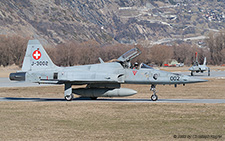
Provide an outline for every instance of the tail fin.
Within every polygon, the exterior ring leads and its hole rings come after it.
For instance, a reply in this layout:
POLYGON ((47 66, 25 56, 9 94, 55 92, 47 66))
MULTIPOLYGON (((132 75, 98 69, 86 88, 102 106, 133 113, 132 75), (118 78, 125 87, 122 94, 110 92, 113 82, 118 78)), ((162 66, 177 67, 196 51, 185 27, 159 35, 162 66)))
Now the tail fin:
POLYGON ((206 56, 204 59, 203 65, 206 65, 206 56))
POLYGON ((37 70, 51 68, 57 67, 56 66, 49 57, 47 53, 46 52, 43 47, 38 40, 29 40, 27 47, 26 53, 24 59, 22 67, 22 71, 27 72, 25 71, 33 70, 37 70))
POLYGON ((196 51, 195 56, 196 62, 198 62, 198 53, 196 51))

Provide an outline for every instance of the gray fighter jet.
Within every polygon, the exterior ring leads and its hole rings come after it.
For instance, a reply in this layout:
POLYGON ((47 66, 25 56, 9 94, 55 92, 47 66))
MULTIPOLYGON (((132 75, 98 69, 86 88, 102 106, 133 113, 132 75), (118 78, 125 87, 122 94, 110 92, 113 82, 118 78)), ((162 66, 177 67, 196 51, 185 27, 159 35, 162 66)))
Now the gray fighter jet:
POLYGON ((191 71, 191 75, 192 77, 194 72, 199 73, 199 72, 203 73, 203 72, 208 70, 208 76, 210 76, 210 68, 206 66, 206 56, 204 59, 203 65, 200 65, 198 62, 198 54, 196 51, 195 55, 195 59, 196 59, 192 67, 188 69, 190 70, 188 71, 191 71))
POLYGON ((105 63, 101 58, 99 64, 86 65, 69 67, 59 67, 54 64, 51 60, 42 46, 38 40, 29 40, 27 48, 22 67, 22 70, 15 73, 11 73, 9 77, 10 80, 19 81, 28 81, 41 84, 65 84, 64 96, 67 101, 71 101, 73 98, 73 94, 81 95, 79 96, 84 97, 88 97, 92 99, 96 99, 99 97, 119 97, 130 96, 138 93, 134 90, 126 88, 121 88, 121 84, 142 84, 151 85, 150 90, 153 91, 153 95, 151 96, 151 100, 156 101, 158 98, 156 94, 156 85, 159 84, 164 85, 169 84, 173 84, 177 87, 177 84, 184 84, 191 83, 204 82, 207 80, 200 79, 178 74, 157 70, 145 64, 140 64, 138 68, 131 69, 131 60, 141 54, 141 52, 138 48, 134 48, 128 51, 121 56, 114 62, 105 63), (86 85, 85 87, 73 89, 71 85, 86 85))

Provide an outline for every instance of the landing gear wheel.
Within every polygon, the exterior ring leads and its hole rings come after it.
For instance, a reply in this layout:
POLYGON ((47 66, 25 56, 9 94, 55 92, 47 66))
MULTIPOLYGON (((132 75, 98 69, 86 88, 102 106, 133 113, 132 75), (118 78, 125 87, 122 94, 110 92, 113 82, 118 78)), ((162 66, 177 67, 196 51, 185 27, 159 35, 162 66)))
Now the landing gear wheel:
POLYGON ((153 95, 151 96, 151 100, 154 101, 158 100, 158 96, 156 94, 156 85, 152 84, 150 90, 151 91, 153 91, 153 95))
POLYGON ((96 100, 98 98, 96 97, 91 97, 91 100, 96 100))
POLYGON ((191 76, 193 76, 193 72, 191 72, 191 76))
POLYGON ((66 95, 64 98, 68 101, 72 101, 74 97, 72 93, 71 95, 66 95))
POLYGON ((210 76, 210 69, 208 69, 208 76, 210 76))
POLYGON ((158 96, 156 95, 152 95, 151 98, 152 101, 157 101, 158 100, 158 96))

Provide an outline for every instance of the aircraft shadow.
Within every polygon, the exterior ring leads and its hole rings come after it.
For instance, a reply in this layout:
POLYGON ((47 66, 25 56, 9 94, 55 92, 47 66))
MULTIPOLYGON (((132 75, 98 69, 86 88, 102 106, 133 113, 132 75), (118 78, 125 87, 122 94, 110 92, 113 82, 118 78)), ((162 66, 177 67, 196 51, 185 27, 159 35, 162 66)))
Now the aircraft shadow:
POLYGON ((24 98, 10 97, 5 97, 0 99, 2 100, 0 101, 38 101, 36 102, 41 101, 39 102, 44 101, 67 101, 65 99, 55 98, 24 98))
MULTIPOLYGON (((184 102, 186 101, 187 102, 192 100, 190 99, 191 100, 187 99, 160 99, 156 101, 153 101, 149 99, 102 99, 100 98, 96 100, 93 100, 89 98, 74 98, 73 100, 74 102, 79 101, 101 102, 184 102)), ((0 98, 0 101, 25 101, 42 102, 52 102, 56 101, 54 102, 61 101, 66 101, 65 99, 59 98, 26 98, 10 97, 2 97, 4 98, 0 98)))

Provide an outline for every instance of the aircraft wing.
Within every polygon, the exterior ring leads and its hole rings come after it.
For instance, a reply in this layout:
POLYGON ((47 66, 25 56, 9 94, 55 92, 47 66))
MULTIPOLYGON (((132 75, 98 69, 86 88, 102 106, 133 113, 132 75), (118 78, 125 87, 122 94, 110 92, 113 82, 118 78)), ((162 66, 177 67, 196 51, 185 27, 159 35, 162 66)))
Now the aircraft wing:
POLYGON ((66 79, 61 78, 57 79, 48 79, 44 78, 39 80, 41 81, 38 81, 38 83, 45 84, 60 84, 71 83, 77 85, 75 84, 79 85, 83 84, 100 83, 122 83, 124 82, 123 78, 124 74, 120 74, 106 75, 102 74, 104 75, 95 74, 97 75, 94 75, 90 77, 84 77, 76 75, 66 79))
POLYGON ((85 84, 98 83, 118 83, 118 81, 114 81, 100 80, 71 80, 73 81, 69 80, 52 80, 42 79, 37 83, 44 84, 59 84, 72 83, 74 85, 81 85, 85 84))

